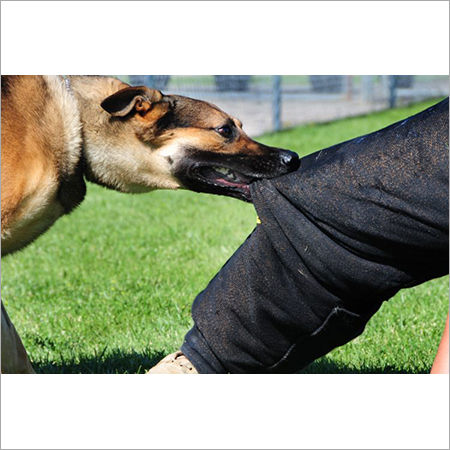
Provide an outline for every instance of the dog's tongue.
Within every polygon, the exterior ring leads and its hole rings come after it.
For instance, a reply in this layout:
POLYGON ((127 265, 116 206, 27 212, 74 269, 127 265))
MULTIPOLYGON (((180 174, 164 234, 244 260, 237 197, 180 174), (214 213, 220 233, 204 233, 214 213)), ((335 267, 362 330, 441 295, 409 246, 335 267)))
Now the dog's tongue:
POLYGON ((248 184, 244 183, 232 182, 226 179, 222 178, 218 178, 217 180, 216 178, 216 182, 219 182, 220 184, 232 187, 237 187, 245 190, 249 190, 249 188, 248 184))

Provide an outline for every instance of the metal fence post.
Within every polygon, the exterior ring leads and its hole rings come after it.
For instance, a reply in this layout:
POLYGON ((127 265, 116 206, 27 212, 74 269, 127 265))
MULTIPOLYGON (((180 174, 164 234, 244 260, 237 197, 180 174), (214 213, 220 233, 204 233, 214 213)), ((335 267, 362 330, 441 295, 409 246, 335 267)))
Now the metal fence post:
POLYGON ((392 74, 389 78, 389 108, 394 108, 396 105, 396 97, 397 91, 396 93, 398 77, 392 74))
POLYGON ((273 124, 273 128, 275 132, 281 130, 281 76, 275 75, 273 78, 272 94, 273 98, 272 104, 273 124))
POLYGON ((353 96, 353 77, 350 75, 349 75, 345 77, 346 85, 346 97, 347 101, 348 101, 352 100, 353 96))

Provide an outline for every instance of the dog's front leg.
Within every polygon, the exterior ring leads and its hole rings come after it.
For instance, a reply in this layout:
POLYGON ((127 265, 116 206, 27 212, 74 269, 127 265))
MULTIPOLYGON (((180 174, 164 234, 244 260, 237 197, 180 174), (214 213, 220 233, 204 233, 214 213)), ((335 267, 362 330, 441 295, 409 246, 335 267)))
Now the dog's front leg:
POLYGON ((6 374, 9 373, 35 373, 22 342, 2 303, 1 304, 1 372, 6 374))

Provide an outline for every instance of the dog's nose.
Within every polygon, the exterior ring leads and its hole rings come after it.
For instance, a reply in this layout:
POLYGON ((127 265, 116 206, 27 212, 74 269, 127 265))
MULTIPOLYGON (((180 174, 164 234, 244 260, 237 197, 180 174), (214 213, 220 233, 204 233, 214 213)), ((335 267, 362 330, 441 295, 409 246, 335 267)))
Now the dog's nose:
POLYGON ((300 165, 300 161, 299 156, 295 153, 291 151, 287 150, 281 150, 280 160, 281 160, 282 165, 289 169, 291 171, 297 170, 298 169, 300 165))

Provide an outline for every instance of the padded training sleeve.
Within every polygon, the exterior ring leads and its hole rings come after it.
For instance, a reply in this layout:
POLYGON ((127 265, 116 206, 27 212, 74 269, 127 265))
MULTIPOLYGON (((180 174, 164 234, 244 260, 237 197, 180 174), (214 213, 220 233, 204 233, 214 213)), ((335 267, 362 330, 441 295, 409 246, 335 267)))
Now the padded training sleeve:
POLYGON ((195 325, 185 338, 182 350, 201 373, 242 373, 295 372, 332 349, 347 342, 361 333, 366 323, 384 301, 391 297, 399 290, 448 273, 448 99, 424 112, 374 133, 351 140, 303 158, 300 170, 285 176, 252 184, 252 195, 261 223, 196 299, 192 311, 195 325))

